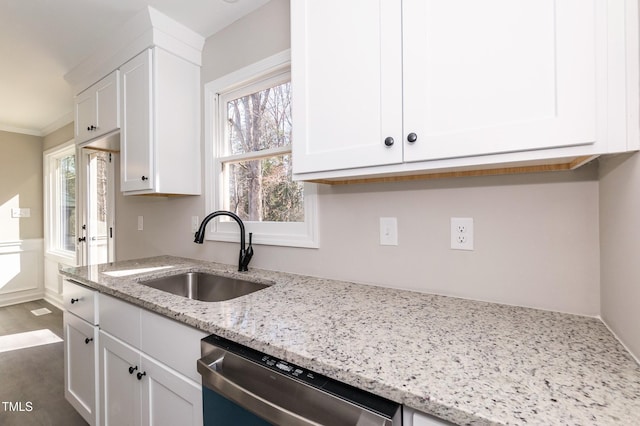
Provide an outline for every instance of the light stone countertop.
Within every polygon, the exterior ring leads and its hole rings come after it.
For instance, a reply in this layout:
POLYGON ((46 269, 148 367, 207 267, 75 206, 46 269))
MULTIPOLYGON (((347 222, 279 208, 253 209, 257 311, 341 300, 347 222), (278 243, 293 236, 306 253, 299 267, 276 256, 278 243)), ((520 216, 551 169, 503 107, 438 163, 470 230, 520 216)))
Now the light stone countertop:
POLYGON ((640 425, 640 366, 599 319, 540 310, 419 293, 256 269, 241 273, 232 266, 168 256, 156 257, 94 266, 60 269, 62 275, 93 288, 208 332, 216 334, 406 405, 459 424, 600 425, 640 425), (188 271, 212 272, 272 284, 269 288, 226 302, 207 303, 176 296, 137 283, 143 280, 188 271))

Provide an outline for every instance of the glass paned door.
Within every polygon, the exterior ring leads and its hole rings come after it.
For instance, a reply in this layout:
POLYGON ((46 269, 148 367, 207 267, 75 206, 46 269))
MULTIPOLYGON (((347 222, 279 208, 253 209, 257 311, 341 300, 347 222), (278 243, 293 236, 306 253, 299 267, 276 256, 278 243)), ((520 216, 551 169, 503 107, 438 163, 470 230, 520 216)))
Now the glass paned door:
POLYGON ((86 165, 85 194, 83 221, 81 229, 83 252, 82 258, 85 265, 90 265, 109 262, 114 260, 113 219, 114 187, 113 153, 88 150, 84 149, 82 154, 86 165))

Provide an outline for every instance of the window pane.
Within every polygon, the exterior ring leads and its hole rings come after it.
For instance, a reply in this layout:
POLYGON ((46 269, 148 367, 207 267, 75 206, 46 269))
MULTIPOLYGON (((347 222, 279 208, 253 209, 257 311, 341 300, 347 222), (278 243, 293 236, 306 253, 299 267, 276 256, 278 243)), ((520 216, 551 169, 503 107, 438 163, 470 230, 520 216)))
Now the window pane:
POLYGON ((226 208, 238 214, 243 220, 252 221, 295 222, 304 222, 304 214, 303 183, 292 181, 291 154, 277 156, 236 163, 228 163, 224 165, 228 178, 228 187, 226 203, 226 208))
POLYGON ((76 226, 75 222, 76 212, 76 204, 75 183, 76 179, 75 160, 75 156, 71 155, 60 159, 58 165, 58 175, 60 191, 59 198, 59 227, 60 231, 59 236, 58 248, 64 250, 75 251, 76 226))
POLYGON ((291 116, 290 93, 290 81, 283 84, 270 88, 227 102, 227 131, 229 147, 229 151, 232 155, 291 145, 291 116))

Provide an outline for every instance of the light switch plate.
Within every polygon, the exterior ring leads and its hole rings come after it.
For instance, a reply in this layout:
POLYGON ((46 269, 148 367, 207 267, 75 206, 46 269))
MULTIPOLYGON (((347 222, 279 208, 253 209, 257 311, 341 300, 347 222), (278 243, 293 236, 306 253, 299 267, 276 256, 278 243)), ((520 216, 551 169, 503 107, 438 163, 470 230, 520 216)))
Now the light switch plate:
POLYGON ((397 218, 396 217, 380 217, 380 245, 387 245, 398 246, 397 218))
POLYGON ((11 217, 14 218, 26 218, 30 217, 30 208, 12 208, 11 211, 11 217))

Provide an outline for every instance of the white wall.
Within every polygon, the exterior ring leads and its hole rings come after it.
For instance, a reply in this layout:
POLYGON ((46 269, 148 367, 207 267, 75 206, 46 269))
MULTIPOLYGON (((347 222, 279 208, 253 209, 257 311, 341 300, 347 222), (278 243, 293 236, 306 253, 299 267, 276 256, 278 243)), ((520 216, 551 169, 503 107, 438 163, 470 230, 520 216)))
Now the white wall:
MULTIPOLYGON (((354 185, 335 187, 321 186, 319 192, 320 249, 298 249, 257 245, 251 266, 332 278, 589 315, 599 315, 598 168, 589 166, 579 171, 530 175, 454 179, 401 183, 354 185), (453 216, 474 217, 476 250, 472 252, 450 251, 449 246, 449 219, 453 216), (378 219, 382 216, 396 216, 399 224, 399 247, 383 247, 378 244, 378 219)), ((117 240, 116 255, 118 260, 162 254, 169 254, 232 263, 237 263, 238 244, 206 242, 203 246, 194 244, 190 225, 191 215, 204 216, 204 197, 156 198, 119 196, 117 202, 117 240), (144 231, 136 230, 138 214, 144 216, 144 231)), ((205 41, 202 84, 289 47, 288 0, 275 0, 205 41)))
POLYGON ((640 263, 638 259, 640 251, 640 154, 622 155, 601 161, 600 174, 600 229, 601 251, 601 315, 603 319, 637 358, 640 359, 640 263))

